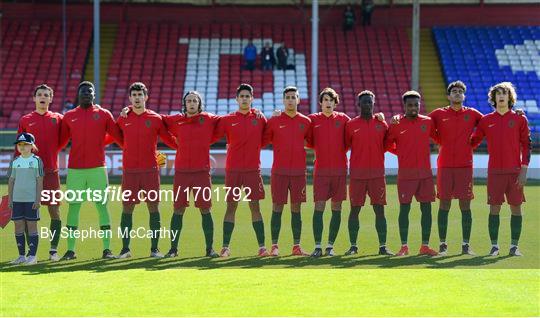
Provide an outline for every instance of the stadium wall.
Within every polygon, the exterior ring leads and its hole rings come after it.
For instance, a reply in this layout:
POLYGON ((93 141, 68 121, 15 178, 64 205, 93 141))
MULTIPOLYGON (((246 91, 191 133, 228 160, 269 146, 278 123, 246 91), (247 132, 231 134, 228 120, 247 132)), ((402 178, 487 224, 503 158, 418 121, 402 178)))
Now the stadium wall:
MULTIPOLYGON (((118 23, 122 21, 172 22, 177 23, 204 24, 216 22, 227 23, 255 23, 310 24, 310 10, 309 6, 300 7, 296 5, 263 7, 257 6, 195 6, 176 4, 118 4, 108 3, 102 5, 101 16, 103 23, 118 23)), ((422 5, 421 12, 421 27, 427 27, 442 25, 540 25, 540 4, 489 5, 422 5)), ((62 8, 59 4, 27 3, 3 3, 0 8, 3 18, 14 19, 33 19, 42 20, 61 19, 62 8)), ((373 26, 379 26, 410 27, 412 18, 412 6, 393 6, 376 6, 373 16, 373 26)), ((342 22, 343 6, 321 6, 320 11, 321 25, 334 25, 342 22)), ((68 20, 86 20, 92 17, 92 4, 68 4, 67 9, 68 20)))
MULTIPOLYGON (((118 150, 107 150, 105 154, 106 162, 108 169, 109 176, 113 177, 122 175, 122 152, 118 150)), ((226 149, 211 149, 210 154, 210 160, 212 169, 211 174, 215 176, 224 176, 225 169, 226 149)), ((488 154, 475 154, 473 157, 475 178, 487 178, 488 154)), ((261 150, 261 171, 263 175, 270 176, 271 169, 273 161, 273 151, 268 149, 261 150)), ((174 176, 174 169, 175 151, 169 150, 161 150, 167 157, 167 162, 164 168, 160 170, 162 176, 174 176)), ((528 179, 540 180, 540 155, 532 155, 528 171, 528 179)), ((386 176, 396 176, 398 165, 397 156, 386 152, 385 157, 386 176)), ((0 154, 0 175, 4 176, 7 171, 13 153, 10 151, 2 151, 0 154)), ((67 172, 68 151, 60 151, 59 158, 60 175, 65 176, 67 172)), ((432 167, 437 167, 437 154, 431 154, 431 163, 432 167)), ((436 175, 436 168, 433 168, 433 174, 436 175)))
MULTIPOLYGON (((238 5, 242 6, 247 5, 270 6, 281 5, 311 5, 313 1, 311 0, 272 0, 271 2, 259 0, 160 0, 151 2, 158 3, 186 4, 202 6, 217 5, 238 5)), ((422 4, 433 4, 437 5, 446 4, 485 4, 496 3, 500 4, 529 3, 537 3, 539 0, 422 0, 422 4)), ((413 0, 373 0, 375 5, 400 5, 404 4, 408 5, 412 4, 413 0)), ((347 5, 356 1, 318 0, 319 5, 347 5)), ((146 3, 150 2, 149 0, 128 0, 132 3, 146 3)), ((101 0, 101 2, 111 2, 109 3, 120 2, 117 0, 101 0)))

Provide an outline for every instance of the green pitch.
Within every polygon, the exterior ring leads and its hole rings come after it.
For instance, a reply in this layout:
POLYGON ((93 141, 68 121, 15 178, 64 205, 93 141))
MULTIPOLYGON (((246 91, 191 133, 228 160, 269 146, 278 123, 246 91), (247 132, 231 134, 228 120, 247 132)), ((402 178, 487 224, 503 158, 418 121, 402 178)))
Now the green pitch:
MULTIPOLYGON (((0 315, 5 316, 175 316, 180 315, 203 316, 492 316, 539 316, 540 282, 540 220, 537 209, 540 203, 540 186, 526 187, 527 202, 524 206, 524 220, 520 248, 526 257, 512 258, 506 256, 510 239, 509 212, 505 205, 501 214, 500 240, 501 257, 486 257, 489 247, 485 186, 476 186, 473 204, 473 227, 471 243, 477 257, 460 256, 461 227, 460 212, 455 201, 449 219, 449 256, 432 258, 412 256, 402 258, 377 256, 377 239, 372 208, 367 206, 361 211, 359 240, 360 256, 341 256, 349 246, 347 231, 348 202, 344 204, 341 228, 335 247, 338 256, 313 259, 289 256, 291 247, 290 212, 285 210, 280 237, 280 258, 256 258, 257 246, 247 204, 240 204, 231 244, 232 258, 210 260, 203 257, 204 242, 199 213, 192 207, 186 212, 180 243, 180 257, 172 259, 155 260, 148 258, 150 243, 148 239, 132 239, 131 249, 134 257, 126 260, 101 261, 101 239, 90 239, 77 243, 77 261, 53 263, 47 261, 49 242, 40 239, 38 266, 12 266, 6 263, 16 257, 12 223, 0 232, 0 315)), ((400 248, 397 221, 396 185, 389 185, 387 213, 388 225, 388 246, 395 252, 400 248)), ((303 206, 303 223, 302 246, 309 252, 313 247, 311 224, 313 204, 309 202, 303 206)), ((412 203, 409 246, 414 255, 420 242, 420 225, 418 204, 412 203)), ((221 243, 221 231, 225 202, 214 202, 213 214, 215 229, 214 248, 219 251, 221 243)), ((97 213, 91 204, 85 203, 81 211, 81 229, 98 228, 97 213)), ((270 245, 269 217, 271 212, 270 191, 267 187, 267 198, 262 205, 266 231, 266 243, 270 245)), ((148 227, 148 214, 144 205, 139 205, 134 213, 134 226, 148 227)), ((109 204, 114 230, 119 225, 121 205, 117 202, 109 204)), ((171 203, 161 203, 162 226, 170 227, 171 203)), ((438 246, 436 223, 437 204, 433 204, 432 248, 438 246)), ((49 226, 48 212, 42 208, 40 226, 49 226)), ((121 249, 121 240, 113 235, 112 248, 115 254, 121 249)), ((324 244, 326 240, 330 213, 325 213, 324 244)), ((169 240, 162 239, 159 248, 165 253, 169 247, 169 240)), ((59 248, 61 254, 65 253, 66 243, 62 238, 59 248)), ((68 208, 64 204, 61 209, 64 223, 68 208)), ((0 193, 6 193, 6 185, 1 185, 0 193)), ((313 197, 308 187, 308 199, 313 197)))

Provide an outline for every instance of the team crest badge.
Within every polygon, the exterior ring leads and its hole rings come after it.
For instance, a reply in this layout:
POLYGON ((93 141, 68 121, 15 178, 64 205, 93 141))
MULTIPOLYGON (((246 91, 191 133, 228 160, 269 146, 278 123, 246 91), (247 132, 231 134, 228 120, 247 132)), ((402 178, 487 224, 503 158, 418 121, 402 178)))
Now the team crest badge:
POLYGON ((512 128, 512 126, 513 128, 515 124, 514 120, 510 120, 508 123, 508 127, 512 128))
POLYGON ((93 115, 93 119, 97 121, 98 119, 99 121, 100 115, 97 113, 96 113, 93 115))
POLYGON ((29 162, 29 167, 33 167, 34 163, 33 165, 33 162, 29 162))
POLYGON ((335 127, 340 127, 340 122, 338 121, 335 122, 335 127))
POLYGON ((57 123, 57 119, 56 118, 52 118, 51 121, 55 126, 57 123))
POLYGON ((252 125, 255 126, 259 125, 258 124, 258 121, 255 119, 252 120, 252 125))
POLYGON ((199 123, 202 125, 204 122, 204 117, 200 116, 199 119, 199 123))
POLYGON ((469 114, 465 114, 464 117, 464 121, 469 121, 470 117, 470 115, 469 114))
POLYGON ((304 128, 304 124, 300 124, 299 127, 302 131, 304 128))
POLYGON ((146 127, 148 127, 148 129, 151 125, 151 124, 150 120, 146 120, 145 123, 146 127))
POLYGON ((426 132, 427 128, 425 124, 421 125, 420 129, 421 127, 422 132, 426 132))
POLYGON ((377 131, 380 131, 382 128, 383 127, 379 124, 376 124, 375 127, 377 131))

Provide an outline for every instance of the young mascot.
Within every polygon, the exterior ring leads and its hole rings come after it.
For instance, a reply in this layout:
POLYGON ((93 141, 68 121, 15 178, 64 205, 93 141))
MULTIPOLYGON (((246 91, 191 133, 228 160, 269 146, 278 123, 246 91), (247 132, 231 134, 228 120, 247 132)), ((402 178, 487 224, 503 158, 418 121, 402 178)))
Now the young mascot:
POLYGON ((40 218, 39 215, 40 199, 43 186, 43 178, 44 172, 42 160, 32 152, 37 152, 34 136, 28 133, 22 133, 17 136, 15 143, 20 154, 10 164, 8 172, 8 183, 9 205, 13 212, 12 216, 15 226, 15 237, 19 253, 19 257, 10 263, 13 264, 19 264, 24 263, 30 265, 37 263, 36 254, 38 246, 38 239, 37 222, 40 218), (28 241, 29 249, 28 258, 25 257, 25 229, 27 229, 26 240, 28 241))

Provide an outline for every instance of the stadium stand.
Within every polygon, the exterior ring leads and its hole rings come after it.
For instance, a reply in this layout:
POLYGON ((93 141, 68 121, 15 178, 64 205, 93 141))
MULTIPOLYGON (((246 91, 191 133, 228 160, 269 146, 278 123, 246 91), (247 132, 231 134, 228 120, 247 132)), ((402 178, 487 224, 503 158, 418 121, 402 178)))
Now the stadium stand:
MULTIPOLYGON (((2 29, 1 34, 2 38, 0 66, 2 76, 0 83, 2 90, 0 97, 1 112, 0 117, 0 128, 16 128, 20 117, 35 107, 32 101, 32 91, 37 84, 45 82, 54 87, 57 93, 61 93, 63 84, 62 77, 63 55, 62 26, 61 22, 53 21, 18 20, 2 19, 1 25, 2 29)), ((70 23, 67 36, 67 46, 68 46, 66 63, 67 73, 67 96, 76 96, 77 85, 81 80, 92 32, 90 23, 79 21, 70 23)), ((52 111, 61 111, 63 107, 63 102, 60 97, 52 101, 52 111)))
MULTIPOLYGON (((299 86, 303 100, 299 110, 308 113, 310 81, 310 26, 304 12, 292 7, 271 7, 255 10, 249 7, 191 7, 138 5, 128 7, 111 4, 103 13, 104 20, 119 27, 100 104, 116 112, 128 103, 126 91, 129 83, 140 80, 148 84, 150 91, 150 107, 164 113, 180 110, 180 97, 187 89, 196 89, 204 93, 208 111, 226 113, 235 109, 234 90, 240 81, 252 83, 256 90, 254 105, 268 114, 281 103, 281 89, 289 83, 299 86), (241 51, 248 39, 253 39, 259 50, 264 42, 269 41, 276 47, 285 42, 291 51, 290 63, 295 64, 296 70, 266 72, 241 70, 241 51), (238 15, 244 16, 242 21, 233 22, 238 15)), ((410 10, 400 6, 381 7, 375 26, 368 28, 357 28, 345 34, 340 28, 341 10, 339 6, 322 12, 320 29, 319 72, 319 87, 332 86, 342 95, 341 110, 356 116, 354 96, 359 90, 372 89, 377 96, 377 108, 388 116, 401 111, 400 95, 408 89, 411 60, 407 28, 410 24, 410 10)), ((490 111, 485 96, 488 87, 499 80, 510 80, 516 83, 520 100, 518 106, 525 108, 536 132, 540 126, 537 111, 540 107, 538 69, 535 74, 530 69, 538 66, 538 54, 523 54, 538 46, 538 27, 509 27, 451 28, 434 26, 433 30, 446 81, 461 78, 469 84, 468 102, 484 112, 490 111), (505 49, 505 44, 515 47, 505 49)), ((28 92, 40 81, 46 81, 59 92, 62 88, 61 22, 53 6, 42 4, 4 4, 3 9, 6 14, 2 21, 2 83, 0 128, 14 128, 21 114, 34 108, 28 92), (42 58, 49 66, 35 70, 30 61, 42 58), (45 13, 48 18, 58 17, 52 23, 36 13, 45 13)), ((67 99, 75 100, 76 86, 83 74, 91 42, 91 10, 80 10, 83 5, 68 6, 70 19, 68 31, 68 76, 67 99)), ((427 27, 444 23, 468 24, 471 17, 487 10, 491 13, 482 20, 486 25, 505 24, 534 24, 531 6, 517 6, 513 8, 515 15, 508 19, 504 6, 492 6, 488 8, 466 7, 450 12, 444 6, 425 6, 422 24, 427 27), (430 14, 443 11, 449 13, 444 15, 430 14)), ((61 111, 62 101, 57 98, 51 110, 61 111)))
MULTIPOLYGON (((111 105, 115 112, 127 103, 127 86, 133 81, 140 80, 148 84, 150 91, 150 106, 164 113, 179 110, 181 94, 186 91, 195 89, 204 94, 207 110, 220 114, 227 113, 236 109, 234 94, 236 87, 242 82, 251 83, 255 88, 255 105, 269 115, 274 108, 282 106, 281 91, 287 84, 299 86, 302 100, 301 111, 308 112, 310 32, 301 26, 255 25, 246 30, 239 24, 184 25, 151 23, 126 23, 121 25, 114 51, 103 101, 103 105, 111 105), (264 42, 271 42, 276 50, 284 42, 290 49, 289 63, 295 65, 295 70, 264 72, 258 68, 254 72, 242 70, 242 49, 250 38, 260 51, 264 42), (146 46, 144 50, 137 49, 140 44, 136 39, 145 41, 146 46), (219 30, 220 37, 215 36, 219 30)), ((405 29, 397 28, 378 28, 360 29, 344 34, 340 27, 325 27, 320 32, 325 44, 320 48, 319 84, 321 88, 328 86, 335 88, 342 96, 341 109, 352 115, 356 115, 355 94, 364 89, 372 89, 377 95, 377 105, 387 116, 401 110, 400 94, 409 88, 410 49, 405 29)))
POLYGON ((525 110, 531 126, 531 131, 537 135, 540 129, 540 27, 536 26, 526 27, 437 27, 433 29, 446 81, 462 80, 468 85, 467 104, 479 109, 483 113, 488 113, 493 110, 487 101, 487 94, 489 87, 495 83, 506 81, 512 82, 516 87, 518 98, 517 106, 525 110))

